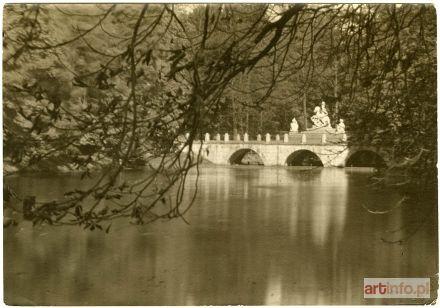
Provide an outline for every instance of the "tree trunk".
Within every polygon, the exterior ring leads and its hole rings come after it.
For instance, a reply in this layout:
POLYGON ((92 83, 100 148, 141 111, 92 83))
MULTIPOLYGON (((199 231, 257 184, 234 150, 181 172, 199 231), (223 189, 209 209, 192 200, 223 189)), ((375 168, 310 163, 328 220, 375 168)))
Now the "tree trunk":
POLYGON ((339 122, 338 121, 339 106, 338 91, 338 58, 336 57, 334 69, 335 71, 335 75, 334 92, 335 102, 334 119, 335 123, 339 122))
POLYGON ((306 98, 306 93, 304 93, 303 104, 303 111, 304 121, 304 125, 303 129, 306 130, 307 130, 307 115, 306 104, 307 96, 306 98))

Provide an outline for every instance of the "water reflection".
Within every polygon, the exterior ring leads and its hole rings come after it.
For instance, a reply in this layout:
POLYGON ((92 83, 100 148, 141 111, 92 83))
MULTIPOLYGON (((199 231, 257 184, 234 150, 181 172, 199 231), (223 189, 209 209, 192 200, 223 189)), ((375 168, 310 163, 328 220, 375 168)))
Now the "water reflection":
MULTIPOLYGON (((342 169, 324 169, 300 170, 288 168, 234 167, 211 167, 202 169, 198 199, 186 218, 190 226, 180 220, 137 227, 123 222, 116 223, 110 234, 92 233, 73 228, 33 228, 27 223, 5 230, 4 247, 5 296, 7 304, 96 305, 218 305, 237 304, 260 305, 315 304, 351 304, 380 303, 380 301, 364 301, 362 294, 363 277, 429 277, 438 272, 435 218, 423 226, 413 239, 403 245, 390 245, 379 240, 384 232, 405 222, 406 214, 400 211, 391 216, 377 216, 367 213, 358 202, 364 201, 377 206, 391 206, 400 197, 390 192, 378 193, 366 186, 366 174, 342 169)), ((53 197, 63 193, 67 187, 78 185, 80 179, 72 177, 48 178, 18 177, 10 180, 10 184, 22 193, 53 197)), ((127 179, 139 177, 140 173, 126 173, 127 179)), ((398 303, 389 300, 384 303, 398 303)))

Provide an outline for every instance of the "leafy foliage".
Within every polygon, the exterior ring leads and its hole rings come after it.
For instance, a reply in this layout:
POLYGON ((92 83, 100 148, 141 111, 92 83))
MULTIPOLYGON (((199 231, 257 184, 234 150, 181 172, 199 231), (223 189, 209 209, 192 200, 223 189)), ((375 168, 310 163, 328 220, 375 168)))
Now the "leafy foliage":
POLYGON ((51 169, 54 165, 62 169, 81 171, 86 179, 95 168, 106 170, 89 189, 66 192, 65 199, 42 204, 37 200, 27 201, 26 216, 35 223, 78 224, 90 229, 103 229, 102 223, 118 217, 129 217, 137 223, 181 216, 189 207, 181 208, 187 172, 199 163, 199 148, 193 148, 193 141, 205 132, 247 132, 251 135, 287 129, 292 116, 298 117, 303 130, 308 125, 302 121, 304 95, 308 99, 307 111, 310 116, 314 104, 323 98, 329 103, 334 123, 343 116, 352 135, 350 142, 387 146, 395 160, 391 169, 405 169, 416 181, 416 186, 432 189, 436 179, 436 98, 435 9, 426 5, 254 5, 223 4, 219 5, 6 5, 4 13, 4 161, 22 169, 51 169), (135 183, 120 183, 117 178, 123 168, 143 163, 151 169, 145 178, 135 183))

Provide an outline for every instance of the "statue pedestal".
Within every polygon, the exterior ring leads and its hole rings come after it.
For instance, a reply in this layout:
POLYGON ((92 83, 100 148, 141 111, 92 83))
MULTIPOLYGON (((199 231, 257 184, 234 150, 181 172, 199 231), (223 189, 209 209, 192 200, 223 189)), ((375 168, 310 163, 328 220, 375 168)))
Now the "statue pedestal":
POLYGON ((307 131, 302 132, 304 133, 317 133, 321 134, 328 133, 336 133, 336 130, 330 126, 326 126, 324 127, 312 128, 308 128, 307 131))

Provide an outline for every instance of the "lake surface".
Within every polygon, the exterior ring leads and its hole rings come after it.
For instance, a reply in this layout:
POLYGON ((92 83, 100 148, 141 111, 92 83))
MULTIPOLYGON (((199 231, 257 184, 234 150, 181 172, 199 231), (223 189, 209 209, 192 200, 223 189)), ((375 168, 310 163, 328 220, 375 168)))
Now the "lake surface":
MULTIPOLYGON (((399 208, 386 215, 370 214, 364 207, 374 210, 383 210, 394 207, 401 197, 390 190, 378 192, 368 185, 368 177, 372 174, 367 170, 320 168, 305 171, 293 168, 247 167, 213 167, 202 167, 199 182, 199 192, 195 203, 185 217, 189 225, 180 219, 138 226, 122 221, 115 222, 110 233, 85 231, 77 227, 33 227, 27 222, 4 229, 4 290, 6 304, 69 305, 228 305, 233 304, 256 305, 332 304, 421 303, 430 300, 367 300, 363 298, 363 277, 430 277, 434 289, 438 272, 437 223, 436 209, 429 212, 408 207, 399 208), (416 227, 417 233, 401 244, 389 244, 380 239, 395 240, 409 236, 416 227)), ((33 195, 48 200, 61 195, 68 190, 86 184, 80 181, 79 175, 23 175, 5 179, 20 195, 33 195)), ((128 179, 142 178, 142 171, 122 174, 128 179)), ((436 298, 436 291, 431 291, 431 297, 436 298)))

